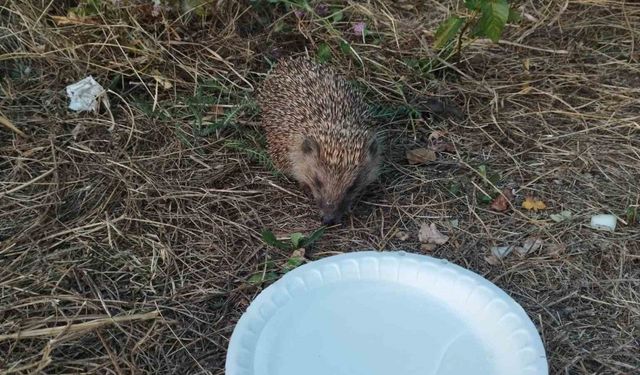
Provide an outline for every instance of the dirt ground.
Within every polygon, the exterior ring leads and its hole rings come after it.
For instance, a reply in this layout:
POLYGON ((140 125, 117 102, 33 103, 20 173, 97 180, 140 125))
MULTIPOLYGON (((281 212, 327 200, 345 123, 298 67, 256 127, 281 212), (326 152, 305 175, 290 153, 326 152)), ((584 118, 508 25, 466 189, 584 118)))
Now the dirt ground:
POLYGON ((380 179, 364 194, 342 228, 331 228, 306 252, 308 260, 361 249, 402 250, 432 255, 473 270, 500 286, 524 307, 542 335, 552 374, 640 374, 640 225, 634 215, 640 196, 640 3, 618 0, 518 1, 524 20, 506 28, 500 43, 464 38, 460 56, 445 59, 432 48, 435 29, 454 10, 465 11, 456 1, 334 1, 307 13, 288 11, 282 2, 210 1, 204 16, 163 8, 154 10, 151 1, 100 1, 95 16, 73 19, 67 13, 78 1, 10 0, 0 5, 0 373, 101 373, 223 374, 228 339, 240 314, 269 281, 256 284, 254 275, 281 274, 292 252, 264 244, 260 233, 268 228, 279 236, 312 232, 320 226, 315 208, 294 182, 273 170, 267 155, 254 91, 278 57, 303 54, 327 60, 365 92, 385 135, 386 160, 380 179), (91 74, 109 92, 98 113, 69 111, 65 87, 91 74), (452 152, 438 152, 436 161, 415 165, 407 162, 406 151, 428 146, 430 133, 444 130, 452 152), (450 239, 435 248, 422 245, 417 234, 422 223, 433 224, 450 239), (491 247, 519 245, 538 238, 543 245, 522 256, 514 252, 499 260, 491 255, 491 247), (496 212, 486 199, 511 186, 517 193, 506 211, 496 212), (615 232, 596 230, 589 225, 592 214, 617 215, 615 232), (525 195, 541 201, 547 208, 536 211, 521 207, 525 195), (460 112, 434 113, 433 99, 444 101, 460 112), (359 36, 353 27, 363 21, 366 32, 359 36))

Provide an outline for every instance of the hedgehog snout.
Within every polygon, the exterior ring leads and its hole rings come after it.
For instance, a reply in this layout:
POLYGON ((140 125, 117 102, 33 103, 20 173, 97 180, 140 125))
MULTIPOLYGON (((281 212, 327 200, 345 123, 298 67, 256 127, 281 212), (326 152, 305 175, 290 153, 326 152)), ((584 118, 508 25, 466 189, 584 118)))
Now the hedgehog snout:
POLYGON ((337 204, 331 204, 327 205, 321 205, 320 209, 321 213, 321 220, 322 224, 327 226, 339 224, 341 223, 344 212, 342 205, 337 204))
POLYGON ((332 215, 323 215, 321 219, 322 225, 330 226, 333 225, 337 224, 336 218, 332 215))
POLYGON ((340 223, 342 218, 342 214, 336 211, 328 213, 323 213, 321 219, 322 225, 330 226, 335 225, 340 223))

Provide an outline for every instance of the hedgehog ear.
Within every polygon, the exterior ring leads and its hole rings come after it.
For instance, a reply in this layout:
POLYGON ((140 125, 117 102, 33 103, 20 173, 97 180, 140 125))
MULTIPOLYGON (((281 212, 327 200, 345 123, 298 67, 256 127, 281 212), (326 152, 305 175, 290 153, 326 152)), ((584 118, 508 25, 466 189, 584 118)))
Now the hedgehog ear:
POLYGON ((377 155, 379 150, 379 146, 377 140, 374 139, 370 144, 368 150, 369 154, 372 155, 377 155))
POLYGON ((377 138, 373 138, 371 142, 369 144, 367 150, 367 156, 372 159, 376 159, 379 155, 380 151, 380 143, 377 138))
POLYGON ((314 140, 306 136, 302 143, 301 148, 302 152, 306 155, 310 155, 313 153, 318 152, 319 148, 319 147, 318 143, 314 140))

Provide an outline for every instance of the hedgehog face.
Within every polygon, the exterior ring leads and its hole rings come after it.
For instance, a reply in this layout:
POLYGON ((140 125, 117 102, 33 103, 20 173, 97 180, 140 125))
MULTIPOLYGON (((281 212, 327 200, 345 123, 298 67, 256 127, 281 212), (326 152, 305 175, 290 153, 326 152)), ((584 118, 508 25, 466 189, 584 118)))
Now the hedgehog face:
POLYGON ((368 185, 376 179, 381 157, 377 139, 371 139, 365 145, 364 151, 356 162, 347 165, 341 164, 328 164, 321 156, 322 154, 319 143, 307 137, 302 142, 294 164, 294 176, 301 184, 308 194, 312 196, 320 212, 321 220, 323 225, 331 225, 340 223, 345 213, 350 210, 354 200, 364 189, 368 185))

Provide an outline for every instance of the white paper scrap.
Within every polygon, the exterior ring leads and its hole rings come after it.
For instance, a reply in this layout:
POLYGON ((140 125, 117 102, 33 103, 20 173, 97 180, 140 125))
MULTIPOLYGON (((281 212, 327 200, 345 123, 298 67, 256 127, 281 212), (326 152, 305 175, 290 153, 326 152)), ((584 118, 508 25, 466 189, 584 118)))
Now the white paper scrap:
POLYGON ((98 105, 97 99, 101 96, 105 94, 104 88, 94 80, 92 76, 87 77, 66 87, 67 94, 70 99, 69 109, 76 111, 97 111, 98 105))

